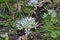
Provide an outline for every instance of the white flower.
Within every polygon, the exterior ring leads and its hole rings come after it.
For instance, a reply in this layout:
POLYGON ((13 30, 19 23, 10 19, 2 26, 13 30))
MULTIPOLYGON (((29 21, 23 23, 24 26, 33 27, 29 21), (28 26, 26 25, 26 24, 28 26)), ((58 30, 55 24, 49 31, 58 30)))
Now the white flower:
POLYGON ((37 3, 38 5, 38 0, 30 0, 28 3, 28 5, 32 6, 36 6, 37 3))
POLYGON ((8 33, 4 33, 6 34, 1 34, 0 36, 3 38, 5 38, 5 40, 9 40, 8 33))
POLYGON ((50 10, 52 9, 48 10, 50 16, 51 14, 52 17, 56 17, 57 15, 56 16, 56 11, 54 10, 50 10))
POLYGON ((48 17, 46 16, 49 14, 44 13, 43 17, 42 18, 48 17))
POLYGON ((51 15, 51 17, 56 17, 57 15, 56 16, 56 11, 51 9, 49 9, 48 12, 48 14, 44 13, 43 17, 41 18, 44 18, 48 16, 49 15, 51 15))
POLYGON ((31 28, 36 28, 38 26, 37 23, 36 21, 35 23, 35 18, 29 17, 25 17, 27 18, 23 18, 20 20, 16 21, 16 27, 20 30, 25 29, 25 33, 29 32, 30 34, 31 32, 30 33, 31 28))

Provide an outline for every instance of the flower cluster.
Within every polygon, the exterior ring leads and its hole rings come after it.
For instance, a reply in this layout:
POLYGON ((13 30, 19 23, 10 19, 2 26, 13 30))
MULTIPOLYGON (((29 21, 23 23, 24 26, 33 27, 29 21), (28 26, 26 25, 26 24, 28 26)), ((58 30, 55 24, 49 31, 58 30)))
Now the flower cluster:
POLYGON ((51 15, 51 17, 56 17, 57 15, 56 16, 56 11, 54 10, 49 9, 48 12, 48 14, 46 13, 45 12, 42 18, 44 18, 48 16, 49 15, 51 15))
POLYGON ((30 0, 28 3, 28 5, 36 7, 37 3, 38 5, 38 0, 30 0))
POLYGON ((37 29, 35 28, 38 26, 36 21, 35 23, 35 18, 29 17, 25 17, 27 18, 22 18, 22 19, 17 21, 16 23, 16 27, 20 30, 25 29, 25 33, 28 34, 32 32, 30 30, 33 28, 37 29))

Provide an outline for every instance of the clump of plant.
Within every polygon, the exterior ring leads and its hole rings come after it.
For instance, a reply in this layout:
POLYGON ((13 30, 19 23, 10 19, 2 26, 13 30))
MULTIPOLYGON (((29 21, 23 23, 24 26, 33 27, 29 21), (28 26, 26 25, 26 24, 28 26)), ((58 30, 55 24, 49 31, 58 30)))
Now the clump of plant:
POLYGON ((37 25, 38 26, 36 21, 35 23, 35 18, 30 17, 26 17, 24 18, 23 18, 19 20, 16 21, 16 25, 17 29, 21 30, 25 30, 26 35, 27 34, 31 33, 31 29, 33 28, 36 29, 37 25))
POLYGON ((6 34, 0 34, 1 37, 0 40, 9 40, 8 33, 4 33, 6 34))
POLYGON ((29 6, 33 6, 36 7, 38 3, 38 0, 30 0, 28 3, 29 6))
POLYGON ((3 2, 12 3, 16 3, 18 1, 16 0, 0 0, 0 3, 5 3, 3 2))
POLYGON ((60 0, 55 0, 55 2, 60 3, 60 0))
POLYGON ((56 12, 53 10, 49 10, 47 15, 46 13, 44 16, 44 22, 43 20, 44 24, 44 29, 45 27, 44 31, 45 33, 44 36, 45 34, 45 39, 43 40, 60 40, 60 21, 58 20, 60 20, 57 16, 56 12))

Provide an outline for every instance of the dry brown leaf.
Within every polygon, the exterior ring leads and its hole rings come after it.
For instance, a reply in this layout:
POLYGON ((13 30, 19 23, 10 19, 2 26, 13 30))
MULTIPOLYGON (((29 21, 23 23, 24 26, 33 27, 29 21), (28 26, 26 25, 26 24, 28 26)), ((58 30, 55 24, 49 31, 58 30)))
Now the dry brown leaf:
POLYGON ((28 40, 27 36, 22 35, 24 36, 18 36, 20 37, 16 40, 28 40))
POLYGON ((21 10, 22 6, 22 2, 19 2, 14 5, 18 10, 19 12, 21 10))
POLYGON ((42 7, 43 5, 43 3, 49 2, 47 3, 52 3, 52 1, 50 0, 44 0, 39 2, 39 7, 42 7))

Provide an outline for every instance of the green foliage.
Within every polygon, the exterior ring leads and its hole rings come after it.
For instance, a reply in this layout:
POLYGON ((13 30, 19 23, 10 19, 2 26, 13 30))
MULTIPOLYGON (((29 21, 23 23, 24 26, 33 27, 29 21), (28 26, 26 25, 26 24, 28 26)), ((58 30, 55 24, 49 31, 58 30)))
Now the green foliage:
POLYGON ((0 21, 0 25, 5 25, 5 24, 7 25, 8 22, 6 20, 10 19, 11 17, 9 15, 2 13, 0 15, 1 18, 3 18, 3 20, 5 20, 5 21, 0 21), (7 19, 5 20, 5 19, 7 19))
POLYGON ((4 21, 0 21, 0 25, 5 25, 6 23, 4 21))
POLYGON ((44 29, 45 33, 45 38, 49 40, 49 39, 52 40, 53 39, 54 40, 58 39, 59 40, 60 39, 59 35, 60 37, 60 24, 59 26, 60 22, 59 20, 60 18, 58 19, 57 15, 56 17, 52 17, 51 14, 48 13, 46 17, 45 16, 43 23, 44 21, 44 25, 45 31, 44 29))
POLYGON ((18 1, 16 0, 0 0, 0 3, 6 3, 4 2, 10 3, 14 3, 18 1))
POLYGON ((58 3, 60 3, 60 0, 54 0, 58 3))
POLYGON ((6 39, 0 38, 0 40, 4 40, 6 39))
POLYGON ((4 40, 9 40, 8 34, 7 33, 5 34, 2 35, 1 33, 2 40, 4 37, 4 40))
POLYGON ((22 11, 26 13, 31 13, 29 12, 35 8, 31 6, 30 6, 24 6, 22 9, 22 11))
MULTIPOLYGON (((17 10, 17 8, 14 8, 14 6, 13 5, 14 3, 18 2, 18 0, 0 0, 0 3, 3 3, 0 5, 0 9, 2 9, 3 10, 3 12, 1 11, 0 16, 2 18, 7 19, 3 21, 0 21, 0 25, 5 25, 8 26, 9 28, 11 28, 9 31, 10 34, 16 33, 16 30, 13 29, 13 28, 16 28, 17 30, 24 30, 26 34, 33 33, 31 32, 31 29, 33 29, 33 28, 36 29, 36 27, 38 26, 37 23, 35 22, 35 19, 31 17, 27 17, 25 15, 27 15, 27 14, 24 13, 28 13, 28 16, 33 9, 33 12, 35 7, 36 7, 36 4, 38 4, 39 3, 34 1, 30 5, 28 5, 28 0, 22 0, 22 3, 23 3, 22 9, 20 11, 17 10), (11 25, 13 28, 11 28, 11 25), (31 6, 32 4, 33 6, 31 6), (13 31, 11 29, 13 29, 13 31), (11 4, 11 3, 13 3, 11 4), (11 14, 9 15, 9 14, 11 14), (2 7, 3 6, 3 7, 2 7), (23 18, 24 17, 24 18, 23 18)), ((45 37, 44 40, 60 40, 60 15, 59 15, 60 13, 56 13, 54 10, 50 10, 48 11, 48 14, 45 14, 43 15, 44 17, 42 17, 43 18, 43 23, 45 24, 41 26, 44 26, 44 29, 43 30, 45 34, 44 35, 46 35, 44 36, 45 37), (56 14, 55 13, 56 13, 56 14)), ((51 8, 51 9, 54 8, 54 5, 53 4, 50 4, 46 6, 47 9, 51 8)), ((59 3, 60 2, 60 0, 55 0, 55 2, 59 3)), ((4 38, 6 37, 8 39, 8 35, 7 36, 6 35, 2 35, 2 36, 5 36, 4 38)), ((4 40, 1 37, 0 40, 4 40)), ((30 15, 31 16, 31 15, 30 15)), ((41 29, 41 28, 40 28, 41 29)), ((41 31, 41 30, 40 31, 41 31)))
POLYGON ((9 15, 2 13, 0 13, 0 17, 7 19, 11 18, 10 17, 9 15))

